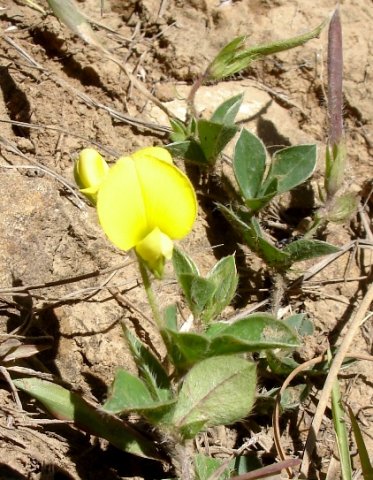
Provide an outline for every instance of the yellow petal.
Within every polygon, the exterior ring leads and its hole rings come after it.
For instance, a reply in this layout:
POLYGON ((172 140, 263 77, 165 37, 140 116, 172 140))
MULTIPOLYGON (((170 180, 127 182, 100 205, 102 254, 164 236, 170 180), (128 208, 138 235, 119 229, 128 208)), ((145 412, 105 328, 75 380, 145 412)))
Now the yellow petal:
POLYGON ((155 146, 157 147, 147 147, 139 150, 132 154, 131 157, 136 160, 136 159, 141 158, 148 157, 152 157, 170 164, 173 164, 172 156, 171 155, 167 149, 160 147, 155 146))
POLYGON ((173 243, 171 239, 166 235, 159 230, 159 228, 155 228, 151 233, 146 236, 143 240, 136 245, 136 250, 139 255, 147 262, 151 265, 158 261, 158 259, 163 257, 169 261, 172 257, 173 247, 173 243))
POLYGON ((165 261, 172 259, 173 243, 171 239, 157 228, 155 228, 151 233, 144 238, 141 242, 136 245, 136 251, 141 258, 145 261, 149 269, 154 273, 156 277, 161 278, 163 275, 165 261))
POLYGON ((86 148, 80 152, 77 162, 75 163, 74 174, 77 185, 82 189, 98 187, 109 170, 109 167, 104 159, 97 151, 92 148, 86 148))
POLYGON ((192 185, 188 177, 175 166, 153 157, 146 157, 136 156, 135 163, 136 169, 140 183, 145 206, 148 225, 150 231, 157 227, 164 233, 172 239, 180 239, 187 235, 191 230, 197 214, 197 203, 195 193, 192 185))
POLYGON ((188 178, 176 167, 165 160, 146 154, 150 151, 156 153, 165 150, 158 147, 153 147, 145 150, 145 154, 137 151, 132 157, 123 157, 112 167, 99 188, 97 200, 97 209, 100 223, 107 236, 115 245, 124 250, 134 247, 156 228, 172 239, 180 239, 189 233, 195 220, 197 211, 197 204, 194 190, 188 178))
POLYGON ((145 210, 141 186, 138 180, 138 174, 135 167, 135 164, 131 157, 122 157, 117 162, 109 171, 100 187, 97 198, 97 210, 100 223, 104 231, 113 244, 121 249, 128 250, 132 248, 146 236, 150 231, 145 210))

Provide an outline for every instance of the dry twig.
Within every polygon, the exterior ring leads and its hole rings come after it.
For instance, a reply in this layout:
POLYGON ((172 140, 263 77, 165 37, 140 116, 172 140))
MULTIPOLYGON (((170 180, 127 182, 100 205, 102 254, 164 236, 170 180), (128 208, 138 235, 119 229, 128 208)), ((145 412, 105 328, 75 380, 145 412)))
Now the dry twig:
POLYGON ((373 314, 366 315, 373 300, 373 284, 371 284, 369 289, 362 301, 338 350, 334 358, 324 385, 314 417, 311 425, 305 448, 304 455, 300 471, 307 477, 312 454, 315 447, 318 432, 320 428, 325 409, 330 396, 333 384, 337 376, 344 359, 353 340, 359 328, 367 318, 373 314))

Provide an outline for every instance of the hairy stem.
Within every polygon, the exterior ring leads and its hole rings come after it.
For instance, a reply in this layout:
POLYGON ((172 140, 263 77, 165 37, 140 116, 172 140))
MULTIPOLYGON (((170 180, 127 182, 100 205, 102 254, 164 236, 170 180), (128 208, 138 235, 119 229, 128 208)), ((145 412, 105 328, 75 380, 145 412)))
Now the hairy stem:
POLYGON ((163 329, 163 321, 161 313, 155 296, 150 277, 148 271, 141 258, 137 256, 140 272, 142 278, 143 284, 148 300, 150 306, 152 311, 153 317, 160 331, 163 329))

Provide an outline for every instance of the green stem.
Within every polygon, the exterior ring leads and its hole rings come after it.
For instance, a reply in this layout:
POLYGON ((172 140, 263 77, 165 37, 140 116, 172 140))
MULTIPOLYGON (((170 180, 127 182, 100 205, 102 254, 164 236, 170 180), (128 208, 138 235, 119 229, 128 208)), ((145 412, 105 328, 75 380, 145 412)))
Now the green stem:
POLYGON ((152 311, 153 317, 160 331, 164 328, 162 316, 156 299, 149 274, 147 269, 144 263, 141 258, 137 256, 140 272, 142 278, 143 284, 148 300, 150 306, 152 311))
POLYGON ((316 214, 313 220, 312 224, 306 233, 304 234, 303 239, 309 239, 314 237, 320 228, 321 229, 325 224, 326 226, 327 220, 324 218, 320 218, 317 211, 316 214))

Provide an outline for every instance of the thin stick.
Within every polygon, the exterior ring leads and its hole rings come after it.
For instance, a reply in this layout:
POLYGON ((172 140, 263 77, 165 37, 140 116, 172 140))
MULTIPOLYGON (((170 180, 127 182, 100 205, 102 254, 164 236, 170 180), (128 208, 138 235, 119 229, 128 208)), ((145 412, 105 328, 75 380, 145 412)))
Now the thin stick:
MULTIPOLYGON (((281 460, 283 461, 287 460, 286 455, 282 447, 280 438, 281 436, 279 424, 280 412, 280 403, 282 394, 291 382, 298 374, 312 366, 325 360, 325 356, 321 355, 304 363, 300 365, 291 372, 286 379, 280 389, 276 397, 274 410, 272 417, 272 421, 274 432, 274 441, 277 452, 281 460)), ((289 468, 286 468, 288 474, 290 478, 294 478, 292 472, 289 468)))
POLYGON ((0 372, 3 376, 6 381, 9 385, 13 395, 15 402, 17 406, 20 411, 24 411, 23 410, 22 404, 18 395, 18 393, 8 372, 6 368, 2 366, 0 366, 0 372))
POLYGON ((250 472, 240 475, 232 477, 230 480, 253 480, 265 478, 271 475, 279 473, 284 469, 287 469, 299 465, 300 461, 299 459, 287 459, 287 460, 263 467, 254 471, 250 472))
MULTIPOLYGON (((0 143, 9 151, 15 154, 20 156, 31 163, 33 166, 32 168, 37 168, 48 174, 64 185, 64 186, 75 198, 77 202, 77 207, 81 208, 85 205, 76 192, 77 188, 69 182, 63 177, 48 167, 45 166, 36 161, 31 159, 24 154, 14 145, 4 137, 0 136, 0 143)), ((23 165, 25 166, 12 166, 15 168, 31 168, 30 166, 23 165)), ((0 166, 6 168, 13 168, 8 166, 0 166)))
MULTIPOLYGON (((322 362, 326 359, 326 355, 321 355, 302 364, 291 372, 285 380, 275 399, 275 405, 272 418, 272 422, 274 431, 274 440, 276 449, 279 457, 283 461, 287 460, 286 455, 282 447, 281 442, 281 436, 279 423, 280 413, 280 405, 281 397, 285 390, 291 382, 298 374, 312 366, 322 362)), ((366 354, 354 352, 349 352, 347 356, 351 358, 355 358, 359 360, 368 361, 373 362, 373 356, 366 354)), ((291 471, 287 469, 287 473, 291 479, 293 476, 291 471)))
POLYGON ((138 314, 145 320, 153 326, 157 326, 156 325, 153 320, 153 319, 144 314, 135 304, 124 297, 121 293, 117 291, 113 288, 108 288, 108 290, 111 294, 117 301, 120 306, 131 309, 132 310, 138 314))
POLYGON ((311 425, 306 443, 303 459, 300 471, 306 478, 308 472, 312 454, 315 447, 318 432, 321 426, 322 420, 332 388, 334 382, 336 378, 349 348, 359 328, 366 319, 370 317, 373 313, 366 316, 366 312, 368 311, 373 300, 373 284, 372 284, 362 301, 338 350, 332 363, 322 391, 316 411, 311 425))
MULTIPOLYGON (((9 37, 3 36, 4 40, 9 43, 12 47, 16 49, 18 53, 30 63, 33 68, 37 68, 48 76, 54 82, 72 92, 88 105, 105 110, 113 118, 133 126, 146 128, 155 131, 162 133, 167 133, 171 131, 169 127, 136 119, 117 110, 111 107, 101 103, 75 88, 69 83, 43 67, 9 37)), ((172 117, 173 115, 168 111, 166 107, 147 91, 145 87, 136 79, 131 78, 137 88, 146 96, 152 100, 155 104, 159 103, 157 106, 167 113, 166 114, 172 117)), ((117 59, 116 62, 121 69, 128 75, 133 77, 131 73, 125 70, 122 64, 117 59)), ((110 59, 114 62, 113 58, 110 59)))
POLYGON ((74 276, 69 277, 41 284, 28 285, 24 285, 16 287, 0 287, 0 294, 9 293, 13 294, 23 292, 27 293, 32 290, 54 287, 77 282, 121 270, 122 269, 134 263, 134 260, 129 260, 119 266, 111 267, 107 269, 103 270, 98 270, 91 272, 74 276))

